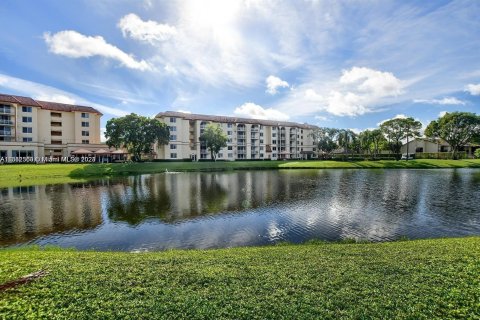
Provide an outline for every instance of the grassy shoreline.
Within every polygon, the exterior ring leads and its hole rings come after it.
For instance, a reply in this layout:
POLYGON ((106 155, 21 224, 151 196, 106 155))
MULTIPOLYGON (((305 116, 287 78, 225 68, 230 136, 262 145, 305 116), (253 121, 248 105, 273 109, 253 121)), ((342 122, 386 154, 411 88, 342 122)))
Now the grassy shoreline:
POLYGON ((420 159, 422 160, 400 161, 389 160, 373 161, 354 161, 350 162, 332 161, 247 161, 225 162, 165 162, 143 163, 109 164, 48 164, 38 165, 30 164, 8 165, 0 165, 0 187, 21 186, 58 183, 81 182, 91 179, 113 176, 158 173, 169 171, 191 172, 202 171, 260 170, 271 169, 377 169, 424 169, 447 168, 480 168, 480 159, 452 160, 440 160, 420 159))
POLYGON ((480 313, 480 237, 420 240, 384 243, 354 244, 311 244, 205 250, 178 250, 149 253, 98 252, 86 251, 14 249, 0 250, 0 284, 39 270, 46 270, 49 274, 30 283, 0 292, 0 318, 72 318, 81 319, 94 318, 111 319, 134 318, 170 319, 174 318, 197 319, 268 319, 297 318, 308 319, 331 318, 356 319, 360 318, 421 319, 476 318, 480 313))

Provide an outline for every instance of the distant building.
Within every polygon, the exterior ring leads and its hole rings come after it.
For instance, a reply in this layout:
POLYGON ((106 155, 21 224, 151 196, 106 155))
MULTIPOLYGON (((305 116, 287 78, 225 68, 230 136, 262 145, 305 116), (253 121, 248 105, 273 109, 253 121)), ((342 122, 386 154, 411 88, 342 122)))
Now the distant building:
MULTIPOLYGON (((425 138, 417 138, 412 140, 408 144, 408 153, 412 154, 425 153, 447 153, 452 151, 450 145, 445 141, 441 139, 425 138)), ((464 151, 467 157, 472 157, 476 149, 480 148, 480 145, 472 144, 469 143, 464 146, 460 147, 459 153, 464 151)), ((405 143, 401 148, 401 153, 406 155, 407 151, 407 144, 405 143)))
POLYGON ((11 157, 53 157, 70 156, 72 152, 86 146, 92 151, 107 147, 100 140, 100 119, 102 115, 99 111, 91 107, 35 100, 28 97, 0 94, 0 158, 11 157))
POLYGON ((226 147, 220 151, 217 158, 221 160, 266 159, 276 160, 281 159, 307 159, 316 158, 316 149, 311 132, 317 127, 307 124, 269 120, 251 119, 232 117, 195 114, 168 111, 157 114, 156 118, 170 127, 170 143, 165 146, 157 146, 156 157, 160 159, 191 159, 195 160, 211 158, 210 153, 199 139, 207 124, 212 123, 219 124, 229 139, 226 147))

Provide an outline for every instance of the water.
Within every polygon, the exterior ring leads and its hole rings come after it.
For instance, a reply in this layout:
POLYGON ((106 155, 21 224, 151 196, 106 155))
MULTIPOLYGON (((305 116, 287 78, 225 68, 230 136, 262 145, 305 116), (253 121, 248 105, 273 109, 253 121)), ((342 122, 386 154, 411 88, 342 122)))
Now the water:
POLYGON ((311 239, 336 240, 351 238, 375 241, 390 241, 401 237, 416 238, 451 237, 480 234, 480 169, 406 170, 335 170, 246 171, 214 173, 167 173, 98 180, 90 183, 53 185, 0 189, 0 247, 28 244, 53 245, 83 249, 140 251, 161 250, 172 248, 210 248, 261 245, 285 241, 298 243, 311 239))

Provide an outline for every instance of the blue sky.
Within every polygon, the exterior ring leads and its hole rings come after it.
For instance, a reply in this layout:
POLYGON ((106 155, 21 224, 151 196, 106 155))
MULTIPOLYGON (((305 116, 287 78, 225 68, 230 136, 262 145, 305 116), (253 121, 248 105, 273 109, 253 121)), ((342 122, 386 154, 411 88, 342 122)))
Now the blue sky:
POLYGON ((349 128, 357 130, 376 127, 379 122, 397 116, 412 116, 426 124, 446 111, 480 112, 480 1, 332 1, 206 0, 202 1, 52 0, 6 0, 0 6, 0 92, 29 96, 39 99, 94 106, 103 112, 102 127, 109 118, 133 112, 148 116, 167 110, 308 122, 321 126, 349 128))

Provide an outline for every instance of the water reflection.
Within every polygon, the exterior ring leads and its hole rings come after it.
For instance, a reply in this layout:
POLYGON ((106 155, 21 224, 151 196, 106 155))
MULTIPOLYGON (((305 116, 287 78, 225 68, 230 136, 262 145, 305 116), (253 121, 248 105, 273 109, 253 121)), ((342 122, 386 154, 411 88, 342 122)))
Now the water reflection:
POLYGON ((315 170, 235 172, 229 173, 190 173, 145 175, 98 181, 86 184, 40 186, 4 189, 0 190, 0 246, 27 242, 84 248, 126 250, 153 250, 171 248, 207 248, 265 244, 278 241, 300 242, 313 238, 332 240, 355 238, 383 241, 401 237, 418 238, 480 234, 480 211, 477 204, 480 194, 480 175, 478 170, 470 169, 453 170, 315 170))

